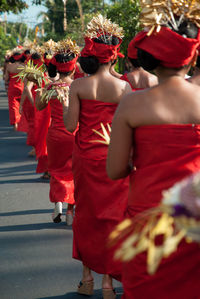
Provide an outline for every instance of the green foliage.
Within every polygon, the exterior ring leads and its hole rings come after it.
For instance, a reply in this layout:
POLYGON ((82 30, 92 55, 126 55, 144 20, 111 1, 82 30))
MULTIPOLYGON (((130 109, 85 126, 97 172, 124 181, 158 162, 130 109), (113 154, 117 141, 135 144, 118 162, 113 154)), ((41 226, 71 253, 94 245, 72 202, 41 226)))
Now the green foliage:
POLYGON ((21 43, 22 45, 26 38, 33 40, 34 36, 34 31, 27 28, 27 25, 23 23, 3 23, 0 27, 0 66, 2 66, 4 59, 5 54, 8 49, 12 49, 17 46, 19 40, 20 45, 21 43))
MULTIPOLYGON (((129 43, 134 36, 138 33, 140 29, 139 18, 140 8, 139 4, 139 0, 124 0, 115 3, 112 5, 106 7, 106 11, 107 17, 124 28, 124 36, 122 44, 120 48, 122 53, 126 56, 127 52, 127 48, 129 43)), ((123 71, 123 60, 119 59, 119 69, 122 73, 123 71)))
POLYGON ((0 12, 11 12, 16 13, 20 12, 25 8, 29 7, 28 6, 26 3, 26 1, 20 0, 1 0, 0 5, 0 12))

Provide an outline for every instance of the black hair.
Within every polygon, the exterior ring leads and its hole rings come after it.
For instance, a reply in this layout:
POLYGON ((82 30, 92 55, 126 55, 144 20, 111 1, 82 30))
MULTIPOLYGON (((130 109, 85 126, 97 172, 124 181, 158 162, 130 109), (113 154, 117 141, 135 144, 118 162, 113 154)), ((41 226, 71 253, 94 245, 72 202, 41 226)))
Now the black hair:
POLYGON ((94 39, 94 42, 99 43, 105 44, 108 45, 114 45, 114 46, 119 44, 119 39, 115 36, 102 35, 100 36, 99 37, 94 39), (105 41, 106 39, 106 43, 105 41))
MULTIPOLYGON (((154 69, 160 65, 160 61, 154 57, 154 56, 147 52, 141 49, 138 49, 138 59, 140 64, 145 70, 150 71, 154 70, 154 69)), ((198 30, 197 26, 193 23, 189 21, 184 20, 180 25, 177 31, 170 27, 170 24, 168 27, 180 35, 187 38, 196 38, 198 34, 198 30)))
POLYGON ((200 56, 198 56, 197 59, 196 63, 196 67, 200 68, 200 56))
POLYGON ((36 60, 37 59, 41 59, 41 55, 37 53, 33 53, 31 56, 31 59, 36 60))
POLYGON ((26 55, 29 55, 30 54, 30 50, 28 49, 24 51, 25 56, 26 55))
MULTIPOLYGON (((62 63, 63 63, 73 60, 75 58, 75 54, 73 53, 70 55, 66 54, 68 53, 63 53, 61 54, 57 54, 54 56, 57 62, 62 63)), ((48 68, 48 73, 51 78, 52 78, 56 77, 57 73, 57 72, 63 74, 67 76, 71 74, 74 71, 66 72, 61 72, 57 70, 56 66, 51 63, 49 63, 48 68)))
POLYGON ((111 63, 112 66, 116 64, 117 60, 118 59, 114 59, 111 63))
POLYGON ((94 56, 82 57, 81 55, 80 60, 80 64, 83 71, 88 74, 95 74, 97 71, 100 65, 100 63, 96 56, 94 56))
POLYGON ((133 66, 133 67, 138 68, 140 67, 140 64, 138 59, 135 59, 128 57, 129 60, 133 66))
POLYGON ((18 56, 21 55, 19 52, 16 52, 9 58, 9 62, 14 63, 18 61, 19 63, 19 61, 23 63, 26 59, 26 57, 24 55, 18 60, 14 58, 14 55, 18 56))

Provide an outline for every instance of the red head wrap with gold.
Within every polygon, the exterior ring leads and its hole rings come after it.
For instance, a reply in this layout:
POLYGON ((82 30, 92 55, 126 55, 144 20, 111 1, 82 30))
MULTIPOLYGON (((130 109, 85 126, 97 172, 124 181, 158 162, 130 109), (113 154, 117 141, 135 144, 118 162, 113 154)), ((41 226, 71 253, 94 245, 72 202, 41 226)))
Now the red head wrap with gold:
POLYGON ((144 50, 152 55, 161 62, 161 65, 170 68, 177 68, 181 67, 190 63, 199 45, 200 41, 200 31, 196 39, 186 38, 173 31, 167 27, 162 26, 159 32, 154 31, 149 37, 147 34, 148 32, 143 31, 138 34, 135 38, 135 46, 140 49, 144 50))
POLYGON ((119 51, 119 48, 122 41, 123 40, 119 39, 119 44, 117 45, 109 45, 102 43, 98 43, 94 41, 95 40, 88 37, 85 37, 85 46, 81 52, 81 56, 84 57, 93 56, 97 57, 100 63, 107 63, 113 59, 116 59, 118 55, 119 51))
POLYGON ((56 67, 59 73, 60 72, 65 72, 63 73, 69 72, 73 70, 74 70, 78 57, 77 55, 74 59, 73 59, 69 61, 65 62, 57 62, 55 56, 51 59, 50 63, 56 66, 56 67))

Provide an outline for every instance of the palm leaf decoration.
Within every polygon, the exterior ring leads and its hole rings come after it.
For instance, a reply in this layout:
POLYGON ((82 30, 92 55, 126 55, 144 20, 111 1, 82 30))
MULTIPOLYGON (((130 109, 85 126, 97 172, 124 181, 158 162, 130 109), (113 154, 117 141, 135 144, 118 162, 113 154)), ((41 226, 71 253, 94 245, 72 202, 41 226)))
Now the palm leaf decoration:
POLYGON ((41 88, 36 90, 38 91, 42 91, 42 95, 40 101, 48 103, 51 99, 58 99, 62 104, 64 100, 65 101, 68 101, 69 95, 69 86, 67 86, 64 84, 53 84, 46 88, 41 88))
POLYGON ((21 70, 17 75, 16 75, 12 77, 17 77, 23 81, 26 79, 29 81, 37 81, 37 85, 41 87, 43 80, 46 84, 47 82, 47 80, 44 75, 45 69, 44 65, 42 65, 38 67, 38 65, 34 65, 32 60, 29 60, 27 64, 25 66, 17 68, 21 70))
POLYGON ((103 133, 101 133, 98 131, 94 129, 92 129, 93 132, 102 138, 103 139, 92 140, 89 142, 94 143, 99 143, 107 145, 109 145, 110 141, 110 138, 111 128, 108 122, 107 125, 107 130, 105 127, 103 123, 100 123, 102 130, 103 133))

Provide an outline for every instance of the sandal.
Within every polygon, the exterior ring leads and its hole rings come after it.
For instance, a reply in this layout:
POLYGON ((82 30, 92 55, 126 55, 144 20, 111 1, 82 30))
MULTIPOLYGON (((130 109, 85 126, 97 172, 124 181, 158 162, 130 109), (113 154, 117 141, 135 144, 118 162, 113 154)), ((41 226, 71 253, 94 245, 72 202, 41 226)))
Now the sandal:
POLYGON ((111 288, 103 288, 102 291, 103 295, 103 299, 115 299, 116 297, 116 293, 115 289, 111 288))
POLYGON ((51 176, 50 175, 48 172, 45 172, 41 177, 40 175, 40 179, 45 180, 49 180, 51 176))
POLYGON ((80 283, 79 283, 77 291, 79 294, 86 295, 90 296, 93 295, 93 290, 94 284, 93 280, 89 281, 80 281, 80 283))

